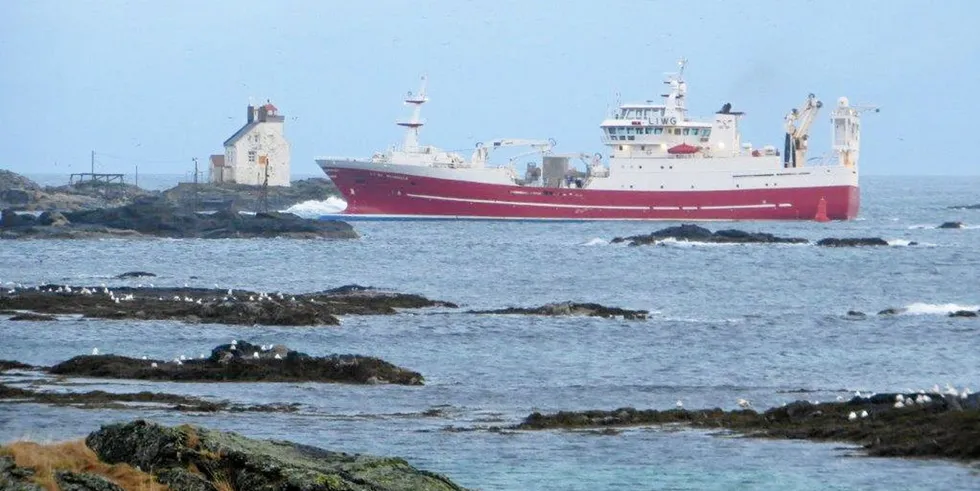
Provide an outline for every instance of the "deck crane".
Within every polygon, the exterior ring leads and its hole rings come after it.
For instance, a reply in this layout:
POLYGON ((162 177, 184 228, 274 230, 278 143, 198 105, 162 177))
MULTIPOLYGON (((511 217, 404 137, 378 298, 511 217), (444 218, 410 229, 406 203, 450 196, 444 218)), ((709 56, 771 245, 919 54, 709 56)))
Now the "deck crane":
POLYGON ((485 164, 488 160, 491 151, 505 147, 530 147, 531 150, 514 156, 509 159, 509 163, 513 165, 515 161, 527 155, 542 154, 549 154, 556 144, 554 139, 543 140, 527 139, 498 139, 490 142, 489 145, 485 145, 481 142, 477 143, 472 158, 472 162, 485 164))
POLYGON ((785 127, 786 131, 784 155, 784 167, 799 167, 805 161, 810 127, 823 103, 811 93, 800 108, 794 108, 786 117, 785 127))

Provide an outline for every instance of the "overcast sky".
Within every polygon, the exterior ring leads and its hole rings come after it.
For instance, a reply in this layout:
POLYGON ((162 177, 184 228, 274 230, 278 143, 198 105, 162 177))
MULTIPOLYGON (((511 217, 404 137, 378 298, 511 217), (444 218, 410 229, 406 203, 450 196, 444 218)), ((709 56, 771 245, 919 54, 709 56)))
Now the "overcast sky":
POLYGON ((428 73, 430 102, 424 107, 422 142, 461 151, 493 138, 555 138, 561 152, 603 152, 598 125, 620 92, 623 102, 660 98, 663 72, 675 70, 677 58, 687 57, 688 106, 692 115, 710 115, 726 102, 744 112, 743 142, 781 145, 784 114, 813 91, 828 104, 812 131, 811 156, 824 152, 829 146, 829 109, 841 94, 855 102, 881 105, 881 113, 865 115, 861 166, 867 174, 980 174, 980 162, 974 150, 980 99, 980 1, 848 0, 659 1, 625 0, 530 1, 526 0, 219 1, 3 0, 4 26, 0 31, 0 146, 5 151, 0 167, 27 173, 87 172, 90 149, 98 152, 98 171, 131 173, 137 163, 141 173, 186 173, 193 159, 223 152, 222 142, 244 123, 246 103, 271 99, 285 116, 294 174, 317 174, 314 156, 368 156, 402 139, 394 121, 409 114, 400 99, 428 73))

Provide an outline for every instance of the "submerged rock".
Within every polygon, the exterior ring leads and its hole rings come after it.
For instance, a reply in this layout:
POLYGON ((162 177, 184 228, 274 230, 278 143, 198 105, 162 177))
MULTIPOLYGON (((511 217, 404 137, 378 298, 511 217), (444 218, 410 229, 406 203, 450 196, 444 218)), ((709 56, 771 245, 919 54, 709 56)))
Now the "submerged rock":
POLYGON ((717 408, 701 410, 672 409, 660 411, 625 408, 608 411, 603 410, 564 412, 549 414, 534 413, 510 429, 533 430, 556 428, 598 428, 679 423, 700 428, 724 428, 751 436, 768 438, 848 441, 863 445, 869 454, 876 456, 938 457, 962 460, 980 459, 980 399, 975 393, 965 397, 935 394, 878 394, 870 398, 856 397, 846 402, 812 404, 807 401, 799 401, 759 413, 751 409, 726 411, 717 408), (898 395, 909 403, 895 408, 898 395))
POLYGON ((970 205, 960 205, 950 206, 949 209, 972 209, 976 210, 980 209, 980 204, 974 204, 970 205))
POLYGON ((177 381, 190 382, 231 382, 250 381, 273 382, 334 382, 368 384, 422 385, 424 380, 421 374, 394 365, 378 358, 350 354, 315 357, 280 346, 265 348, 246 342, 217 346, 207 359, 146 360, 114 355, 85 355, 75 357, 51 367, 48 371, 53 374, 80 377, 177 381))
POLYGON ((7 320, 14 321, 55 321, 58 319, 51 315, 44 314, 40 314, 29 312, 24 313, 20 313, 12 316, 7 320))
POLYGON ((877 315, 882 316, 889 316, 902 314, 907 312, 908 308, 887 308, 878 312, 877 315))
POLYGON ((27 364, 16 361, 8 360, 0 360, 0 372, 1 372, 13 369, 28 370, 34 368, 32 365, 27 364))
POLYGON ((867 316, 864 312, 851 310, 846 313, 847 318, 858 319, 865 319, 867 316))
POLYGON ((510 307, 502 309, 478 311, 470 311, 470 313, 483 314, 510 314, 556 316, 580 316, 609 318, 620 317, 629 320, 642 320, 647 318, 649 312, 644 310, 632 310, 613 307, 608 307, 594 303, 584 303, 564 302, 548 304, 538 307, 525 308, 517 307, 510 307))
POLYGON ((957 221, 950 221, 943 223, 936 228, 941 229, 959 229, 964 227, 964 223, 957 221))
POLYGON ((145 277, 156 277, 157 275, 153 273, 141 271, 133 271, 131 272, 126 272, 115 276, 114 278, 117 279, 142 278, 145 277))
POLYGON ((85 392, 64 392, 40 391, 0 384, 0 400, 10 403, 22 403, 45 404, 86 409, 121 409, 130 410, 143 406, 159 410, 163 404, 169 410, 188 412, 215 412, 220 411, 243 412, 293 412, 299 407, 295 404, 269 404, 249 405, 233 404, 226 401, 209 401, 194 397, 172 394, 144 391, 137 393, 114 393, 97 390, 85 392))
POLYGON ((950 313, 948 317, 978 317, 978 311, 962 310, 957 310, 957 311, 950 313))
POLYGON ((187 288, 137 287, 122 287, 111 289, 104 287, 85 287, 57 285, 42 285, 36 288, 0 289, 0 310, 25 310, 48 314, 78 314, 94 318, 118 319, 171 320, 242 325, 283 325, 302 326, 339 324, 338 315, 396 314, 398 309, 433 307, 456 307, 453 303, 430 300, 421 296, 365 288, 355 289, 347 287, 339 291, 328 291, 296 295, 277 293, 273 294, 238 290, 187 288))
POLYGON ((215 431, 193 426, 168 427, 138 419, 132 423, 107 425, 89 435, 84 442, 105 463, 124 463, 142 469, 151 470, 161 482, 171 485, 172 489, 215 489, 216 483, 225 483, 226 489, 251 490, 345 490, 382 491, 393 490, 447 491, 463 489, 444 476, 414 468, 401 458, 379 457, 360 454, 347 454, 283 441, 253 440, 235 433, 215 431))
POLYGON ((808 243, 808 239, 798 238, 785 238, 766 233, 754 233, 731 229, 714 232, 702 227, 691 224, 682 224, 684 225, 670 227, 659 230, 647 235, 640 235, 625 237, 616 237, 610 242, 615 243, 628 242, 630 246, 657 244, 667 238, 681 241, 717 243, 808 243))
POLYGON ((847 247, 870 246, 889 246, 888 242, 881 238, 825 238, 818 241, 816 245, 824 247, 847 247))

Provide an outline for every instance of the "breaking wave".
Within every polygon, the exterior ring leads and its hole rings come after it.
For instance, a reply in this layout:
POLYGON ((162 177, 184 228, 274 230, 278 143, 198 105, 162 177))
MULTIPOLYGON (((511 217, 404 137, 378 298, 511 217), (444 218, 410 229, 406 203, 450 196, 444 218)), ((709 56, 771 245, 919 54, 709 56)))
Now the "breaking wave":
POLYGON ((321 201, 315 200, 310 200, 295 204, 282 211, 295 214, 301 217, 315 219, 323 215, 339 213, 345 210, 347 206, 347 202, 340 198, 331 196, 326 199, 321 201))
POLYGON ((588 246, 598 246, 609 245, 610 243, 609 241, 601 238, 593 238, 586 242, 581 245, 588 246))
POLYGON ((962 305, 953 303, 939 304, 932 304, 917 302, 907 306, 903 313, 911 315, 947 315, 954 312, 968 310, 976 311, 980 309, 980 305, 962 305))

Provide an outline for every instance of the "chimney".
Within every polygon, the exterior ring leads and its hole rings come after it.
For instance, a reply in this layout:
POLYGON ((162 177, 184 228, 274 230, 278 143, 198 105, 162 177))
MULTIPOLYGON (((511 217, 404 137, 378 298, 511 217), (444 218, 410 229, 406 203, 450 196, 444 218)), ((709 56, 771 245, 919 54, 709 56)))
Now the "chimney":
POLYGON ((259 122, 265 122, 267 121, 268 111, 264 105, 258 108, 258 118, 259 122))
POLYGON ((247 123, 251 123, 254 121, 255 117, 255 110, 254 106, 248 104, 247 109, 247 123))

